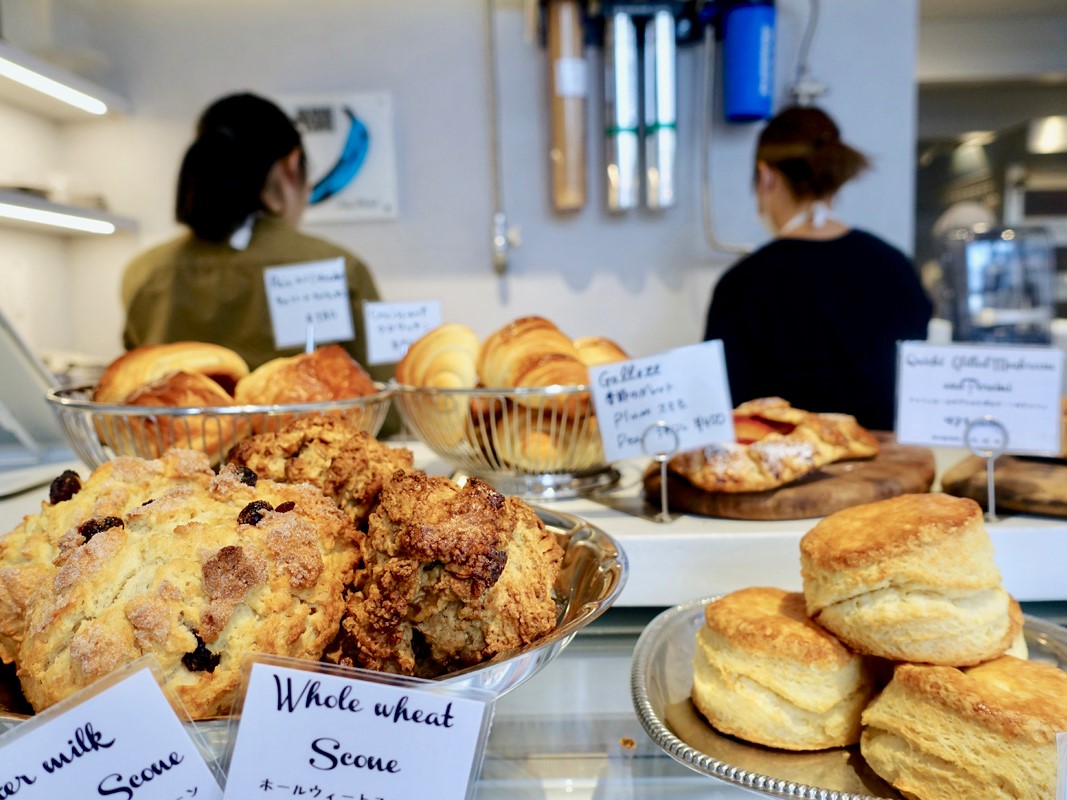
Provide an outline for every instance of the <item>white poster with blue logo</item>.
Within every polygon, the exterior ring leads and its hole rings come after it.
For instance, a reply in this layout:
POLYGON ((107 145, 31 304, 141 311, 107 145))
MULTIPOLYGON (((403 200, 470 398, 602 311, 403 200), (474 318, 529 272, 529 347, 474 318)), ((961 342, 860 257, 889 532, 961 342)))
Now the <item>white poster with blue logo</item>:
POLYGON ((387 92, 285 96, 278 99, 301 132, 307 157, 310 192, 309 205, 304 221, 311 224, 322 223, 396 219, 397 213, 397 177, 392 98, 387 92))

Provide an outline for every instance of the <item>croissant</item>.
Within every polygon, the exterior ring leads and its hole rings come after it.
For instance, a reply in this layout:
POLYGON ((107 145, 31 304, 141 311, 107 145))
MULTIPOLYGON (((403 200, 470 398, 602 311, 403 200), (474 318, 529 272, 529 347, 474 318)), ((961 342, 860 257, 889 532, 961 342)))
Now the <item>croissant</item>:
POLYGON ((127 397, 137 390, 174 372, 201 373, 215 381, 227 392, 232 394, 238 381, 249 374, 249 367, 240 355, 226 347, 209 343, 184 341, 172 343, 142 346, 129 351, 115 360, 104 370, 94 391, 93 400, 100 403, 123 403, 127 397))
MULTIPOLYGON (((121 452, 133 452, 147 448, 147 452, 137 452, 140 457, 157 458, 165 451, 175 447, 203 451, 214 462, 218 461, 235 442, 251 434, 251 428, 247 421, 237 416, 222 414, 210 414, 171 415, 147 416, 129 415, 128 423, 132 431, 127 431, 109 418, 100 418, 99 423, 104 440, 117 444, 115 439, 133 433, 132 446, 115 448, 121 452)), ((215 381, 200 373, 174 372, 137 390, 124 400, 124 405, 172 408, 190 407, 207 408, 233 405, 234 401, 215 381)))
POLYGON ((588 372, 571 340, 552 323, 542 317, 532 316, 518 319, 493 333, 484 342, 478 363, 478 371, 485 386, 501 388, 585 385, 588 381, 588 372))
POLYGON ((612 363, 619 361, 627 360, 631 357, 614 341, 604 337, 590 336, 574 339, 573 344, 577 351, 579 359, 588 367, 612 363))

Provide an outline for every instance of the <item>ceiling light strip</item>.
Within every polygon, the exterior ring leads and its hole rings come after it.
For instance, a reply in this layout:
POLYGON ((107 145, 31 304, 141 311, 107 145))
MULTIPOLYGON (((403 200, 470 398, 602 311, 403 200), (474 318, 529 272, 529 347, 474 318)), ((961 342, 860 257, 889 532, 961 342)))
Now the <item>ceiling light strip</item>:
POLYGON ((0 217, 98 234, 113 234, 117 228, 113 223, 103 220, 5 203, 0 203, 0 217))
POLYGON ((0 58, 0 75, 10 79, 94 115, 104 115, 108 109, 107 104, 98 99, 4 58, 0 58))

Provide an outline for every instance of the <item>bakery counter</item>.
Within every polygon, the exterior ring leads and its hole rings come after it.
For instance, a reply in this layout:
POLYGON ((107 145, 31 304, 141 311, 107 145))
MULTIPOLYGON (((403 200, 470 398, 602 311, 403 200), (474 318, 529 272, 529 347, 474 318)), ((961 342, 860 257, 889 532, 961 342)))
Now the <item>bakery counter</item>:
MULTIPOLYGON (((669 607, 700 597, 728 592, 754 585, 766 585, 800 591, 799 540, 819 520, 756 521, 719 519, 683 514, 666 523, 654 522, 587 498, 541 501, 542 505, 583 518, 615 537, 625 550, 630 566, 629 579, 616 605, 635 607, 669 607)), ((1067 563, 1067 519, 1006 513, 987 524, 1006 587, 1020 602, 1067 600, 1067 583, 1063 579, 1061 564, 1067 563)), ((605 498, 613 505, 638 505, 643 460, 619 464, 620 482, 605 498)), ((436 474, 451 474, 450 469, 419 442, 394 441, 413 450, 416 466, 436 474)), ((937 477, 968 454, 963 449, 934 449, 937 477)))

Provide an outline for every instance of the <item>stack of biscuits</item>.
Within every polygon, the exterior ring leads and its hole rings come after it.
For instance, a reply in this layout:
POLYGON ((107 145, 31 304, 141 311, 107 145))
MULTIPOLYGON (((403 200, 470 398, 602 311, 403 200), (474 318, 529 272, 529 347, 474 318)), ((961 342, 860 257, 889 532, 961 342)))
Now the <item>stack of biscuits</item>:
POLYGON ((757 744, 790 750, 813 750, 857 744, 870 767, 906 796, 923 800, 948 800, 980 794, 988 798, 1052 797, 1056 780, 1056 732, 1067 730, 1067 674, 1051 665, 1027 661, 1020 608, 1003 587, 980 507, 972 501, 941 494, 914 494, 850 508, 828 516, 805 535, 800 544, 803 593, 763 587, 740 590, 709 603, 697 637, 692 698, 696 707, 716 729, 757 744))

